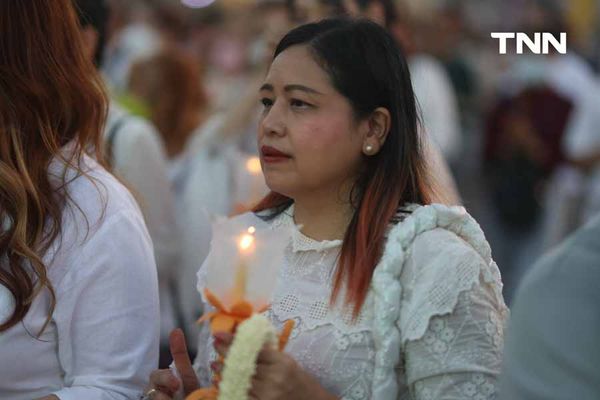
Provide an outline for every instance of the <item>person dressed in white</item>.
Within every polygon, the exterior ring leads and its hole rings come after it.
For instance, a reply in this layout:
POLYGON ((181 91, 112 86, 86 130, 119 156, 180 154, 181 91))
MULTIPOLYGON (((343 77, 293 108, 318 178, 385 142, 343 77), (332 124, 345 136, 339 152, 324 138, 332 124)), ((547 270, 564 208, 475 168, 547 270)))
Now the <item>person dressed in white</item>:
POLYGON ((7 96, 0 96, 0 128, 3 138, 0 147, 1 180, 0 211, 0 380, 0 397, 4 400, 98 400, 135 399, 141 394, 147 375, 158 363, 159 309, 157 275, 151 240, 139 208, 129 191, 102 167, 101 136, 107 104, 100 80, 91 61, 85 57, 74 8, 70 0, 34 0, 23 3, 0 2, 0 46, 5 50, 0 57, 0 91, 7 96))
MULTIPOLYGON (((108 160, 114 172, 132 191, 141 209, 153 243, 159 279, 161 314, 161 336, 163 344, 166 344, 168 333, 177 325, 177 303, 175 299, 174 288, 180 263, 180 237, 175 212, 175 202, 168 177, 168 165, 163 142, 156 128, 148 121, 140 117, 132 115, 118 105, 115 101, 111 101, 103 137, 108 160)), ((97 66, 103 65, 107 26, 111 10, 106 0, 75 0, 86 51, 89 57, 94 60, 97 66)))
MULTIPOLYGON (((272 192, 252 212, 236 217, 258 229, 295 225, 268 315, 277 327, 290 318, 296 322, 285 353, 264 348, 258 357, 256 373, 249 393, 251 399, 494 399, 500 369, 504 326, 507 310, 502 297, 500 276, 481 229, 463 208, 429 204, 432 194, 418 133, 415 102, 405 58, 385 29, 368 21, 327 20, 294 28, 282 39, 260 91, 264 107, 259 126, 258 141, 264 175, 272 192), (357 58, 370 61, 357 65, 357 58)), ((233 336, 225 334, 209 335, 206 325, 200 337, 198 355, 193 366, 182 351, 182 335, 173 333, 171 345, 177 371, 154 370, 146 398, 167 399, 210 384, 212 372, 222 370, 216 354, 225 355, 233 336)), ((205 287, 205 270, 200 268, 198 290, 205 287)))

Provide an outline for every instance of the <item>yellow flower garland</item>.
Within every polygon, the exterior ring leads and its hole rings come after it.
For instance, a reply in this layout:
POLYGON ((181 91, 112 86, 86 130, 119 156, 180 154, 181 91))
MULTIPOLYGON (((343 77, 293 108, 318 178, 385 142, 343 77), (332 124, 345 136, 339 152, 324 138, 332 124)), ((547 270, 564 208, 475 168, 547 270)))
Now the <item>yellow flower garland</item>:
POLYGON ((225 360, 223 373, 219 388, 219 393, 218 400, 247 400, 252 378, 256 371, 256 362, 258 355, 265 344, 269 344, 276 348, 278 339, 275 330, 268 318, 261 314, 256 314, 239 325, 233 342, 229 350, 225 360))

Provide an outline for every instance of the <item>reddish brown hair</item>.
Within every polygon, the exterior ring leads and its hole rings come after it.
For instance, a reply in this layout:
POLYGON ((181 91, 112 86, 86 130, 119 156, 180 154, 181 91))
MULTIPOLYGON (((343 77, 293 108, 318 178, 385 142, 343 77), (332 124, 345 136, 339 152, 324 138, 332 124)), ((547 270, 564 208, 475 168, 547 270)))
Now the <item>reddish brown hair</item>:
POLYGON ((102 163, 101 133, 106 115, 107 101, 99 77, 91 60, 87 59, 84 52, 77 18, 71 0, 38 0, 16 1, 0 1, 0 263, 0 283, 8 288, 16 300, 16 308, 8 321, 0 325, 0 333, 19 323, 25 317, 33 301, 42 289, 48 289, 51 299, 49 315, 43 330, 51 318, 56 300, 52 285, 48 278, 43 256, 61 233, 62 213, 69 196, 63 189, 65 180, 57 186, 48 176, 48 166, 52 160, 59 159, 83 175, 80 158, 87 152, 102 163), (67 159, 61 149, 68 143, 73 143, 74 150, 67 159))
POLYGON ((180 50, 173 48, 159 53, 146 59, 141 60, 132 67, 129 83, 129 90, 149 106, 150 118, 158 129, 166 145, 170 157, 183 149, 188 138, 199 125, 201 116, 207 102, 202 86, 201 66, 195 59, 180 50))

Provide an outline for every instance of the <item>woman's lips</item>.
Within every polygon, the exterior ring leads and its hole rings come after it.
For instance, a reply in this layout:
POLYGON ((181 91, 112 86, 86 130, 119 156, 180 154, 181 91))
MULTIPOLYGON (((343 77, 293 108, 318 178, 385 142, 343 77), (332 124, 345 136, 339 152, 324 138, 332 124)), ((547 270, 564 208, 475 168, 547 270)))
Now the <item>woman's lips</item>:
POLYGON ((277 163, 286 161, 292 158, 291 156, 285 153, 284 153, 277 149, 269 146, 261 146, 261 156, 264 162, 269 163, 277 163))

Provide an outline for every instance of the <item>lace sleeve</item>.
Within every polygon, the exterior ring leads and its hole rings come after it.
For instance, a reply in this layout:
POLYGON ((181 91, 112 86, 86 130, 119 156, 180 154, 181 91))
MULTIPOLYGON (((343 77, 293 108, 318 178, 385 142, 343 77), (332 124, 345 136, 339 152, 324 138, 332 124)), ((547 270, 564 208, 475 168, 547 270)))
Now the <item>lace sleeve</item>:
POLYGON ((495 399, 497 391, 497 379, 500 372, 503 340, 503 325, 501 317, 493 308, 490 295, 480 286, 475 289, 461 294, 457 306, 451 314, 432 318, 423 337, 407 343, 405 347, 406 378, 414 400, 462 400, 466 399, 483 400, 495 399))
POLYGON ((405 295, 402 301, 401 333, 407 381, 412 397, 416 400, 449 400, 468 399, 487 400, 496 398, 496 383, 501 367, 503 336, 503 329, 507 311, 501 296, 501 287, 494 262, 487 263, 471 246, 449 231, 437 229, 424 234, 421 238, 416 240, 404 272, 405 284, 405 295))

